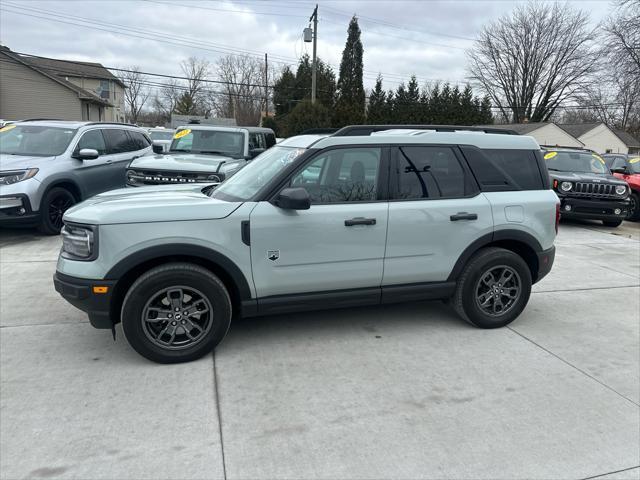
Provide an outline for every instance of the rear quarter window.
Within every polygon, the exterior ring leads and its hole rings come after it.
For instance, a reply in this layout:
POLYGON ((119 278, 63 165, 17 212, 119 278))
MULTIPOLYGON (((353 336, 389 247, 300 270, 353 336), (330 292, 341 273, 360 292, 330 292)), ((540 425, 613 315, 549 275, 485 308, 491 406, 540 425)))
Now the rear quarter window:
POLYGON ((485 153, 493 163, 508 174, 515 182, 520 189, 525 190, 536 190, 545 188, 534 152, 530 150, 490 149, 483 149, 485 153))

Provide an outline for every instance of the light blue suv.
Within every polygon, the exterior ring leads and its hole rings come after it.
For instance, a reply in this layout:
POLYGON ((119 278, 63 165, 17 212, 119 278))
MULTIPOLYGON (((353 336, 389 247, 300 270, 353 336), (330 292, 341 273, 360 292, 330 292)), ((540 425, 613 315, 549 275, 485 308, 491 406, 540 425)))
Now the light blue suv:
POLYGON ((58 234, 62 226, 62 216, 69 207, 95 194, 124 186, 126 168, 133 159, 151 153, 151 142, 143 130, 133 125, 103 123, 39 120, 15 122, 0 129, 0 226, 37 226, 45 234, 58 234))
POLYGON ((56 290, 72 304, 87 312, 93 327, 113 329, 121 321, 125 336, 136 351, 152 360, 165 363, 193 360, 211 351, 224 338, 233 318, 305 310, 435 299, 447 300, 463 319, 480 328, 502 327, 517 318, 528 302, 532 284, 543 278, 553 267, 559 198, 553 193, 539 146, 534 139, 499 130, 458 127, 435 127, 398 134, 384 132, 384 127, 346 127, 331 136, 303 135, 285 140, 262 154, 220 186, 187 185, 117 190, 99 195, 69 210, 64 216, 63 245, 54 279, 56 290))

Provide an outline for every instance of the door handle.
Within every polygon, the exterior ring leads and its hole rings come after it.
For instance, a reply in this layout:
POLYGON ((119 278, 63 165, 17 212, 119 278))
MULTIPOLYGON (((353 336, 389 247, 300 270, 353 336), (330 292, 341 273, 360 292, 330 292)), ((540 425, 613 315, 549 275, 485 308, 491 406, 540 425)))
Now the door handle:
POLYGON ((376 220, 377 219, 373 218, 356 217, 351 219, 347 220, 344 221, 344 225, 348 227, 350 226, 361 225, 374 225, 376 224, 376 220))
POLYGON ((469 220, 477 220, 478 216, 478 215, 474 213, 460 212, 458 213, 450 216, 450 221, 469 220))

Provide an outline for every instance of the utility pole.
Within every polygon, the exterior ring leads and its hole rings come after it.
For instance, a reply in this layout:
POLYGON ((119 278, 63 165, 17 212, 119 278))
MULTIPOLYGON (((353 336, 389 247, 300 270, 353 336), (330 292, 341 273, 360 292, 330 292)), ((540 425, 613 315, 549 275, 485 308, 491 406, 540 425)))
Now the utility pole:
POLYGON ((317 35, 318 15, 317 17, 318 9, 318 5, 316 4, 315 8, 311 17, 310 16, 310 21, 313 20, 313 52, 312 75, 312 86, 311 101, 313 105, 316 100, 316 93, 317 85, 316 74, 317 68, 317 35))
POLYGON ((269 117, 268 116, 269 110, 269 101, 268 97, 269 95, 268 74, 268 55, 269 54, 265 53, 265 118, 269 117))

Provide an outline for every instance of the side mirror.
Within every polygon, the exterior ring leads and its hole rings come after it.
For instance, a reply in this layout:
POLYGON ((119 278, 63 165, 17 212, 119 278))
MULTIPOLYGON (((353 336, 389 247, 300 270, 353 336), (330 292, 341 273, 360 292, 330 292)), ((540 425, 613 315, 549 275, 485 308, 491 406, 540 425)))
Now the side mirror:
POLYGON ((153 152, 157 154, 161 154, 164 153, 164 147, 161 143, 157 143, 157 141, 154 141, 152 144, 152 148, 153 152))
POLYGON ((255 148, 249 150, 249 158, 252 159, 254 158, 265 151, 267 149, 261 148, 255 148))
POLYGON ((310 198, 306 189, 302 188, 285 188, 280 193, 274 202, 276 206, 283 209, 298 210, 306 210, 310 208, 310 198))
POLYGON ((93 149, 85 148, 86 149, 81 149, 75 157, 81 160, 91 160, 96 159, 99 157, 99 153, 97 150, 93 149))
POLYGON ((611 169, 611 172, 614 173, 622 174, 626 175, 630 174, 630 172, 627 166, 622 166, 624 167, 620 167, 613 169, 611 169))

